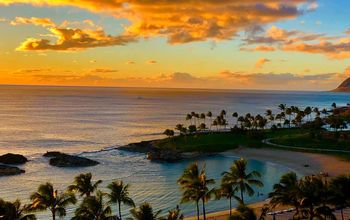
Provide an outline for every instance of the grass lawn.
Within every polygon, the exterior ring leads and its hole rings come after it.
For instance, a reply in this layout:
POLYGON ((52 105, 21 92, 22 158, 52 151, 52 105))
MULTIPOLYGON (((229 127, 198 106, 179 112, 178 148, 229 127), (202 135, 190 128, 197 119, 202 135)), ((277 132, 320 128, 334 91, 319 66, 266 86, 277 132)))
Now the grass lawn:
MULTIPOLYGON (((185 152, 191 152, 195 151, 206 152, 220 152, 236 148, 240 146, 251 147, 255 147, 257 148, 267 146, 261 142, 263 138, 252 138, 243 133, 207 133, 205 134, 199 134, 183 136, 176 136, 170 139, 166 138, 161 140, 156 143, 157 146, 164 149, 176 149, 185 152)), ((273 138, 278 136, 291 135, 297 134, 301 132, 299 129, 279 129, 281 130, 273 131, 267 130, 263 131, 265 134, 265 138, 273 138)))
POLYGON ((319 139, 315 138, 311 138, 308 134, 294 134, 296 135, 288 136, 282 136, 271 140, 272 143, 274 143, 282 145, 299 147, 310 148, 332 149, 341 150, 349 150, 350 152, 350 140, 338 140, 334 138, 323 138, 319 139))
POLYGON ((200 134, 184 136, 176 136, 170 139, 166 138, 161 140, 156 145, 161 148, 176 149, 185 152, 199 151, 202 152, 220 152, 231 149, 235 149, 241 145, 250 145, 259 144, 261 140, 250 140, 245 137, 247 136, 243 134, 223 133, 213 133, 209 134, 200 134))
POLYGON ((256 148, 262 148, 266 147, 271 148, 276 148, 269 145, 261 143, 262 139, 271 138, 271 142, 287 146, 308 148, 311 150, 301 150, 289 149, 293 151, 299 151, 314 152, 337 156, 350 160, 350 154, 344 153, 337 153, 313 151, 314 148, 345 150, 350 150, 350 140, 338 140, 329 137, 320 139, 312 138, 308 135, 308 130, 296 129, 291 128, 291 129, 265 130, 263 137, 253 138, 244 133, 215 133, 199 134, 183 136, 176 136, 170 139, 166 138, 159 140, 156 144, 159 148, 168 149, 176 149, 183 152, 192 152, 196 151, 203 152, 222 152, 228 150, 237 148, 240 146, 256 148))

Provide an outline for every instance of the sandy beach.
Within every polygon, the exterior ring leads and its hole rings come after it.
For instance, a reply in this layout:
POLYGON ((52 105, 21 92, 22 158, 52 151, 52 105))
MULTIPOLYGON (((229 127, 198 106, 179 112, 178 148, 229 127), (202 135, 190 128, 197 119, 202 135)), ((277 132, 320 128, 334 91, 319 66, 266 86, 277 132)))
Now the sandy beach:
MULTIPOLYGON (((238 156, 243 157, 249 159, 254 159, 273 163, 277 163, 288 167, 294 170, 298 173, 304 175, 309 175, 318 173, 323 172, 327 172, 330 176, 334 176, 342 174, 350 173, 350 162, 337 157, 323 154, 309 153, 263 148, 265 149, 247 148, 242 148, 244 147, 224 152, 221 154, 227 155, 238 156)), ((229 214, 229 210, 207 214, 207 220, 226 220, 229 214)), ((260 215, 260 211, 264 204, 268 204, 268 201, 263 201, 248 205, 254 209, 258 217, 260 215)), ((289 219, 291 216, 291 214, 285 214, 276 218, 278 219, 289 219)), ((345 214, 350 216, 350 210, 345 210, 345 214)), ((190 217, 186 220, 196 220, 196 217, 190 217)), ((279 207, 278 211, 286 207, 279 207)), ((272 217, 268 215, 267 219, 272 219, 272 217)))
POLYGON ((338 157, 326 155, 327 154, 308 153, 291 151, 265 148, 263 149, 249 148, 240 148, 233 150, 222 153, 226 155, 231 155, 243 157, 249 159, 254 159, 269 162, 281 164, 286 166, 294 170, 303 175, 309 175, 322 172, 327 172, 331 176, 339 175, 350 172, 350 161, 347 161, 338 157))

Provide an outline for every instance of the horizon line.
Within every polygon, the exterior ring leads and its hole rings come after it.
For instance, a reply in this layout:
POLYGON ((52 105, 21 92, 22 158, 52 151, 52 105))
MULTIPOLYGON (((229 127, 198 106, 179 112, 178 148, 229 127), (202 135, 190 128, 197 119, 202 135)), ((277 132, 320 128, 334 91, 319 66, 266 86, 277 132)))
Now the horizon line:
POLYGON ((0 84, 0 87, 6 87, 4 86, 15 87, 22 87, 20 86, 27 87, 36 87, 67 88, 91 88, 112 89, 149 89, 170 90, 194 90, 201 91, 199 90, 214 91, 264 91, 269 92, 267 91, 286 92, 334 92, 331 90, 293 90, 265 89, 234 89, 236 88, 231 89, 211 88, 201 88, 195 87, 191 88, 185 87, 156 87, 152 86, 148 87, 128 86, 105 86, 83 85, 51 85, 29 84, 0 84))

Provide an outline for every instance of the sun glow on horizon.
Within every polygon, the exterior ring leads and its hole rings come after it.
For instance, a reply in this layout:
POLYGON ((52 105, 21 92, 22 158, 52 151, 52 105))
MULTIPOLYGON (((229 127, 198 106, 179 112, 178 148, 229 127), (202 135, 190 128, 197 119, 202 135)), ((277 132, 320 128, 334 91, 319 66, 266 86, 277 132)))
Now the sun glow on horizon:
POLYGON ((273 1, 262 1, 254 0, 244 3, 233 0, 214 2, 210 0, 203 1, 198 5, 191 1, 172 2, 156 1, 148 2, 136 0, 129 1, 119 0, 98 2, 85 0, 74 1, 62 0, 52 1, 34 0, 0 0, 0 46, 0 84, 88 86, 147 87, 240 89, 315 90, 331 90, 350 75, 348 61, 350 57, 350 26, 344 18, 349 16, 345 9, 350 3, 343 0, 335 5, 325 0, 273 1))

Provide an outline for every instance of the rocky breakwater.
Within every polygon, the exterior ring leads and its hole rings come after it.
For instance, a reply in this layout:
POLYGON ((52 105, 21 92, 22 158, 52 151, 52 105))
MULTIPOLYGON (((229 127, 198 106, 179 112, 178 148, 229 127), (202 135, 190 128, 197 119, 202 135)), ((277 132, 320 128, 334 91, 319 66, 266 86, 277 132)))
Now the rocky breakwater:
POLYGON ((132 152, 144 153, 147 154, 147 159, 157 162, 175 162, 184 159, 183 154, 179 151, 171 149, 163 149, 156 146, 155 143, 158 140, 154 140, 152 141, 144 141, 136 143, 131 143, 127 145, 119 147, 116 149, 132 152))
POLYGON ((43 156, 49 158, 49 163, 51 166, 62 167, 83 167, 94 166, 99 164, 99 162, 86 158, 78 156, 69 155, 64 153, 58 152, 48 152, 43 155, 43 156))

